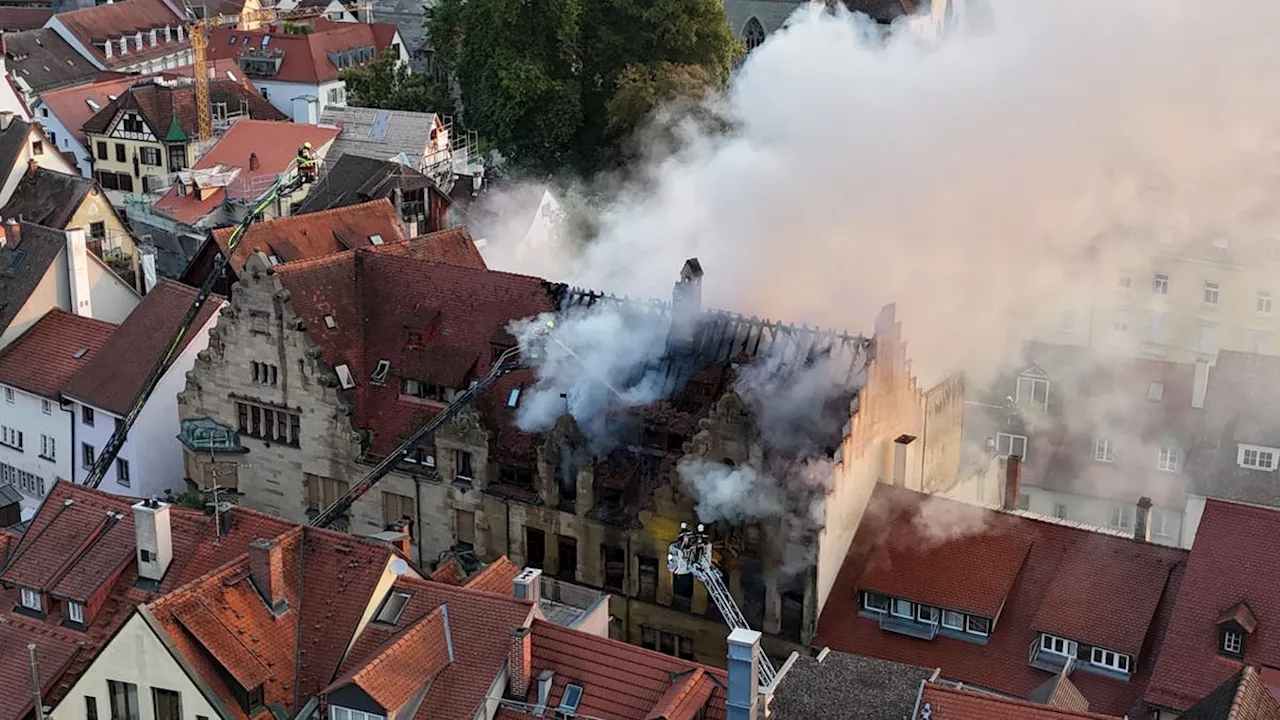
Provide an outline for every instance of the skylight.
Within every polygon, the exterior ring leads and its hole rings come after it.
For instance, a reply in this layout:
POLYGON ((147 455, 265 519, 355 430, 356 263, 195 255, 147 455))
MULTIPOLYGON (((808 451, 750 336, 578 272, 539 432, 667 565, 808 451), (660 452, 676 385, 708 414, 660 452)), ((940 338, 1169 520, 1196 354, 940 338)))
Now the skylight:
POLYGON ((522 388, 518 386, 511 390, 507 402, 507 406, 513 408, 518 406, 522 388))
POLYGON ((575 684, 568 684, 565 689, 561 702, 557 710, 557 712, 569 715, 576 714, 579 707, 583 692, 583 686, 575 684))
POLYGON ((327 329, 332 329, 336 328, 336 321, 332 315, 325 314, 323 318, 323 321, 327 329))
POLYGON ((233 81, 238 81, 237 77, 232 72, 228 70, 226 74, 228 78, 229 79, 233 81))
POLYGON ((85 101, 92 110, 96 112, 100 110, 100 105, 92 99, 86 99, 85 101))
POLYGON ((83 357, 87 352, 87 348, 83 347, 77 349, 73 356, 75 359, 79 359, 83 357))
POLYGON ((230 45, 234 45, 237 41, 237 36, 233 34, 233 35, 230 36, 229 43, 230 45))
POLYGON ((1147 400, 1159 402, 1162 398, 1164 390, 1164 382, 1152 382, 1149 387, 1147 400))
POLYGON ((342 389, 351 389, 355 387, 354 380, 349 368, 345 363, 340 363, 335 366, 335 370, 338 376, 342 389))
POLYGON ((397 622, 411 596, 408 592, 393 590, 384 602, 375 618, 375 622, 393 625, 397 622))
POLYGON ((378 365, 372 374, 371 379, 372 383, 382 385, 386 380, 389 372, 390 364, 389 360, 382 359, 378 361, 378 365))
POLYGON ((380 234, 375 234, 370 236, 370 240, 371 244, 376 246, 384 244, 384 240, 380 234))

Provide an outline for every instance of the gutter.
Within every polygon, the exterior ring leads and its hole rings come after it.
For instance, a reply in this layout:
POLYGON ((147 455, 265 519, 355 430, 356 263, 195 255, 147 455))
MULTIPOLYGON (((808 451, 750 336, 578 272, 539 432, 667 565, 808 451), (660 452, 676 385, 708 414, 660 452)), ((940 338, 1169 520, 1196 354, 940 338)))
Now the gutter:
POLYGON ((142 618, 190 680, 197 688, 208 703, 223 717, 235 717, 203 678, 188 661, 182 653, 178 651, 168 633, 153 615, 146 604, 137 606, 137 612, 142 618))

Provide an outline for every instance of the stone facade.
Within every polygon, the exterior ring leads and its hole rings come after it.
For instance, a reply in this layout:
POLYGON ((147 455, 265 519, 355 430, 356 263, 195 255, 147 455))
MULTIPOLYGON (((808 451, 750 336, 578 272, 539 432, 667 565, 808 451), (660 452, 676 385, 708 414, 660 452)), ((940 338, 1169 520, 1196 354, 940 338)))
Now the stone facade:
MULTIPOLYGON (((412 552, 419 565, 430 566, 444 553, 468 548, 485 561, 505 555, 518 565, 539 565, 548 576, 610 591, 613 637, 720 665, 727 652, 725 627, 704 586, 690 577, 675 578, 666 568, 666 551, 679 532, 681 521, 695 522, 694 498, 682 489, 672 463, 663 464, 654 491, 622 519, 603 511, 613 493, 600 482, 576 424, 567 415, 541 438, 533 477, 511 478, 489 452, 496 433, 476 409, 467 408, 439 430, 426 451, 434 459, 419 473, 394 471, 355 503, 343 527, 363 536, 385 531, 393 502, 412 508, 412 552), (471 466, 465 477, 460 462, 471 466)), ((353 422, 353 410, 338 397, 338 379, 319 362, 320 353, 264 256, 252 257, 180 397, 180 417, 188 421, 207 419, 240 431, 240 453, 188 453, 188 475, 198 485, 211 462, 223 463, 220 478, 235 476, 236 502, 302 522, 314 513, 318 493, 324 506, 372 468, 359 460, 362 435, 353 422), (245 404, 299 419, 297 441, 263 439, 241 412, 245 404), (317 492, 316 483, 339 481, 336 490, 317 492), (269 366, 264 384, 253 363, 269 366)), ((717 545, 728 585, 749 619, 766 633, 763 647, 776 657, 810 642, 820 609, 820 558, 843 558, 873 483, 887 478, 894 438, 919 428, 924 396, 916 389, 890 307, 878 322, 875 350, 857 406, 876 409, 873 423, 853 417, 824 504, 827 521, 842 523, 835 533, 810 529, 809 558, 785 563, 775 539, 786 530, 781 521, 733 531, 717 545)), ((764 452, 753 436, 752 419, 742 398, 730 391, 720 396, 683 445, 683 455, 739 465, 759 462, 764 452)))

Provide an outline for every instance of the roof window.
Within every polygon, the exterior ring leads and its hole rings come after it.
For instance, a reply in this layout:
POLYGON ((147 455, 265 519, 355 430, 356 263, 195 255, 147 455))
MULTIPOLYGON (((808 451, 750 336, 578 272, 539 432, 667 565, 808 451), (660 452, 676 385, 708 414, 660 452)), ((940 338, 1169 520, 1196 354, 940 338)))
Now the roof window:
POLYGON ((410 593, 399 590, 392 590, 386 599, 375 617, 375 622, 393 625, 397 622, 411 597, 410 593))
POLYGON ((83 357, 84 357, 85 353, 89 352, 89 348, 80 348, 70 356, 78 360, 83 357))
POLYGON ((1151 382, 1149 388, 1147 398, 1150 401, 1157 402, 1162 400, 1164 389, 1164 382, 1151 382))
POLYGON ((336 326, 336 321, 332 315, 327 314, 323 316, 323 321, 327 329, 335 329, 337 325, 336 326))
POLYGON ((380 234, 374 234, 369 237, 369 239, 372 245, 378 246, 384 244, 384 240, 380 234))
POLYGON ((371 377, 371 382, 376 385, 380 385, 384 384, 389 373, 390 364, 389 360, 382 359, 378 361, 378 364, 371 377))
POLYGON ((101 108, 99 104, 92 99, 86 99, 85 101, 90 108, 95 112, 99 111, 101 108))
POLYGON ((335 370, 338 376, 342 389, 347 390, 355 387, 355 383, 351 372, 347 364, 343 363, 335 364, 335 370))
POLYGON ((556 711, 567 715, 572 715, 576 714, 579 707, 583 692, 583 686, 576 684, 567 684, 559 706, 556 711))
POLYGON ((237 41, 237 36, 233 34, 230 36, 229 43, 230 45, 234 45, 237 41))
POLYGON ((522 385, 511 389, 507 402, 507 407, 514 408, 518 406, 520 397, 522 390, 522 385))

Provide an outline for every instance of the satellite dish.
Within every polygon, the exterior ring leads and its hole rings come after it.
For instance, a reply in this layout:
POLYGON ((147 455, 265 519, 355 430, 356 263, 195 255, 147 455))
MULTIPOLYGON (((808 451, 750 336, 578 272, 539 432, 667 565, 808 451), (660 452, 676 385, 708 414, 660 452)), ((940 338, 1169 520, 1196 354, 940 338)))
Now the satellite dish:
POLYGON ((403 575, 409 571, 409 565, 403 558, 395 557, 390 564, 390 571, 393 575, 398 577, 403 575))

